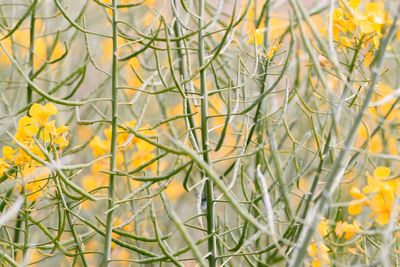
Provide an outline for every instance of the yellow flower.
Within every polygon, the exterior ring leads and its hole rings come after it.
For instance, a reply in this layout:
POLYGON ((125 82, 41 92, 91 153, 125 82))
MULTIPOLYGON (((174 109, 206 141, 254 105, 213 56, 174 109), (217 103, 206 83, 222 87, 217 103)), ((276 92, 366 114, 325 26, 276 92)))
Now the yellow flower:
POLYGON ((385 225, 389 223, 392 212, 394 208, 394 199, 400 195, 400 178, 393 179, 389 179, 390 175, 390 169, 386 167, 380 166, 374 170, 372 177, 368 172, 367 175, 367 185, 363 187, 362 192, 357 188, 352 187, 350 193, 354 199, 361 199, 368 196, 371 200, 366 200, 356 204, 352 201, 348 208, 349 213, 353 215, 359 214, 362 210, 362 206, 368 206, 371 211, 371 215, 379 225, 385 225))
POLYGON ((364 64, 366 67, 370 66, 371 62, 372 64, 373 57, 373 53, 370 51, 364 54, 364 64))
MULTIPOLYGON (((32 265, 31 265, 32 264, 37 263, 41 261, 42 259, 46 257, 44 253, 40 252, 41 251, 37 249, 33 249, 31 252, 30 256, 30 260, 29 262, 30 264, 28 265, 32 266, 32 265)), ((38 266, 37 265, 33 265, 33 266, 38 266)))
POLYGON ((169 199, 173 200, 173 201, 178 199, 185 191, 181 183, 177 182, 176 180, 172 180, 170 184, 167 187, 165 191, 165 192, 169 199))
POLYGON ((53 46, 54 38, 52 37, 48 37, 50 38, 36 38, 35 43, 35 52, 34 69, 37 69, 41 67, 49 57, 51 56, 50 61, 60 58, 64 53, 64 48, 61 42, 58 41, 56 44, 52 54, 50 55, 48 53, 49 49, 53 46))
POLYGON ((56 125, 54 119, 53 121, 47 122, 46 122, 40 130, 38 135, 41 140, 47 143, 48 142, 50 142, 52 137, 54 137, 56 134, 56 125))
POLYGON ((361 201, 363 199, 367 197, 357 188, 355 187, 352 187, 350 191, 350 195, 357 200, 353 201, 351 201, 348 207, 348 211, 350 215, 357 215, 361 213, 362 211, 362 207, 366 205, 367 204, 367 200, 361 201))
POLYGON ((4 174, 9 168, 10 167, 9 164, 2 159, 0 159, 0 176, 4 174))
MULTIPOLYGON (((127 250, 120 247, 114 246, 116 247, 112 249, 112 257, 118 259, 119 259, 118 264, 113 265, 113 266, 128 267, 132 265, 129 261, 130 260, 132 259, 132 254, 127 250), (123 261, 123 260, 127 260, 127 261, 123 261)), ((114 243, 113 243, 111 244, 116 244, 114 243)))
POLYGON ((329 232, 329 221, 328 219, 324 219, 318 224, 317 229, 317 231, 321 237, 325 237, 329 232))
POLYGON ((22 142, 26 141, 36 135, 39 129, 36 125, 32 118, 27 116, 23 116, 18 122, 18 126, 16 135, 15 136, 18 141, 22 141, 22 142))
MULTIPOLYGON (((152 151, 140 150, 138 150, 133 157, 132 161, 130 165, 133 169, 135 169, 147 163, 153 159, 154 157, 152 151)), ((156 173, 157 169, 157 162, 154 162, 148 166, 146 166, 145 170, 150 170, 154 173, 156 173)))
POLYGON ((99 161, 98 161, 94 163, 91 167, 91 170, 92 174, 96 176, 96 178, 102 177, 106 178, 107 176, 103 171, 108 169, 109 165, 109 159, 104 159, 99 161))
POLYGON ((102 176, 89 175, 87 175, 82 178, 82 186, 84 190, 89 192, 92 191, 97 188, 105 185, 105 178, 104 180, 102 176))
POLYGON ((361 20, 360 22, 359 20, 358 26, 360 27, 361 33, 365 34, 369 34, 375 32, 375 28, 373 23, 367 20, 361 20))
MULTIPOLYGON (((367 148, 370 153, 387 153, 393 155, 398 155, 397 148, 397 140, 394 134, 387 134, 384 139, 381 134, 376 134, 372 136, 369 136, 370 131, 366 127, 361 126, 359 129, 358 134, 358 138, 356 142, 356 146, 361 147, 367 140, 367 148)), ((377 114, 381 112, 384 108, 383 106, 378 109, 370 110, 370 113, 378 118, 377 114)), ((394 113, 393 116, 387 116, 387 120, 394 119, 398 119, 398 114, 394 113)))
POLYGON ((47 177, 49 176, 50 172, 48 168, 44 167, 26 167, 21 170, 23 176, 25 177, 26 181, 25 188, 27 192, 27 200, 31 202, 35 201, 44 196, 44 187, 46 186, 47 182, 47 177))
MULTIPOLYGON (((130 132, 120 127, 118 127, 117 130, 117 144, 121 146, 123 145, 127 146, 131 144, 132 144, 133 138, 132 139, 130 132), (125 143, 128 141, 130 141, 129 143, 125 143), (127 140, 130 138, 131 138, 131 140, 127 140)), ((112 132, 112 128, 110 127, 104 130, 104 134, 106 137, 108 142, 111 142, 112 132)), ((132 128, 135 126, 136 122, 135 120, 128 122, 123 126, 127 127, 132 128)))
MULTIPOLYGON (((20 187, 25 186, 28 201, 35 201, 44 194, 50 172, 43 164, 31 158, 32 153, 43 160, 47 160, 44 151, 41 149, 50 150, 54 149, 52 145, 57 144, 59 149, 65 147, 68 143, 68 127, 63 125, 57 128, 54 120, 48 123, 48 118, 57 113, 57 108, 50 103, 43 106, 39 104, 33 104, 29 111, 30 116, 24 116, 19 119, 15 139, 22 143, 26 147, 23 149, 19 147, 16 149, 10 146, 5 146, 2 148, 3 156, 0 160, 0 173, 2 174, 12 166, 17 170, 14 178, 22 178, 24 182, 20 187), (38 146, 34 137, 38 138, 38 141, 43 145, 43 149, 38 146)), ((51 153, 51 151, 46 152, 51 153)))
POLYGON ((279 50, 280 46, 279 42, 275 41, 273 45, 270 48, 266 56, 269 60, 274 56, 272 55, 276 55, 274 54, 279 50))
MULTIPOLYGON (((114 228, 119 228, 123 230, 124 231, 128 232, 132 232, 134 230, 133 227, 133 222, 126 223, 129 221, 125 220, 124 220, 120 217, 119 217, 115 220, 114 224, 114 228)), ((130 215, 131 217, 131 214, 130 215)))
POLYGON ((259 28, 257 29, 253 29, 249 35, 249 39, 247 40, 247 44, 254 44, 254 43, 259 46, 262 45, 263 45, 264 39, 264 30, 259 28))
POLYGON ((385 24, 387 19, 387 13, 384 9, 384 5, 376 2, 370 2, 372 3, 367 3, 365 7, 365 14, 368 16, 369 20, 376 24, 381 25, 385 24))
POLYGON ((69 127, 65 126, 66 125, 61 125, 61 126, 55 129, 55 136, 53 136, 54 142, 56 144, 59 146, 59 149, 63 149, 64 147, 68 146, 69 142, 69 127))
POLYGON ((2 149, 4 159, 9 161, 13 161, 14 157, 14 154, 15 152, 13 148, 9 146, 4 146, 2 149))
POLYGON ((373 174, 375 178, 384 179, 389 177, 390 173, 390 169, 388 167, 380 166, 376 168, 375 169, 373 173, 373 174))
POLYGON ((396 97, 392 94, 395 94, 393 87, 387 84, 380 82, 376 87, 373 97, 373 102, 377 103, 367 111, 372 115, 374 119, 379 120, 380 117, 385 117, 385 120, 389 122, 396 120, 400 123, 400 112, 396 109, 392 110, 392 105, 396 102, 396 97), (390 110, 391 112, 387 115, 390 110))
POLYGON ((104 155, 109 151, 110 147, 106 141, 105 140, 101 140, 98 136, 96 136, 90 141, 89 146, 92 150, 93 156, 98 157, 98 156, 102 156, 104 155))
POLYGON ((148 6, 152 6, 157 2, 154 0, 144 0, 144 4, 148 6))
POLYGON ((309 245, 308 250, 308 254, 312 259, 311 266, 314 267, 326 266, 330 264, 329 252, 329 248, 322 242, 314 242, 309 245))
MULTIPOLYGON (((351 0, 347 3, 351 7, 350 11, 343 3, 340 3, 341 7, 334 9, 333 16, 333 38, 339 43, 342 48, 351 47, 353 46, 353 40, 357 41, 362 41, 362 48, 375 49, 379 48, 380 40, 383 34, 385 27, 390 24, 391 18, 385 10, 383 4, 375 2, 367 3, 364 10, 359 10, 360 0, 351 0)), ((369 50, 369 53, 366 54, 365 65, 367 66, 370 64, 373 57, 373 52, 369 50)))
POLYGON ((350 0, 349 2, 349 6, 353 8, 354 9, 360 5, 361 0, 350 0))
POLYGON ((57 114, 57 108, 52 103, 48 103, 43 106, 37 103, 34 103, 31 107, 29 111, 29 115, 33 118, 32 119, 38 122, 40 126, 44 126, 47 122, 49 117, 53 115, 57 114))
POLYGON ((358 222, 354 220, 352 224, 345 222, 336 222, 335 232, 338 237, 344 237, 346 241, 354 237, 360 230, 360 226, 358 222))
MULTIPOLYGON (((1 50, 0 53, 0 67, 4 66, 8 66, 11 63, 7 55, 1 50)), ((8 52, 11 52, 12 50, 12 43, 10 38, 7 38, 7 39, 0 41, 4 47, 8 52)))

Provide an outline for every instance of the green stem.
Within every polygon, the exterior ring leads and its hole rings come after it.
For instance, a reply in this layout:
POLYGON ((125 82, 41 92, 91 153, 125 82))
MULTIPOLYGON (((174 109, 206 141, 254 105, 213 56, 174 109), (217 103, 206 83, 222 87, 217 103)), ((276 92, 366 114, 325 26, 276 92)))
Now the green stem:
MULTIPOLYGON (((179 61, 179 72, 184 81, 188 79, 187 70, 189 66, 185 64, 185 60, 187 56, 186 48, 183 40, 179 40, 175 43, 177 44, 177 50, 179 61)), ((199 147, 199 144, 196 132, 195 130, 196 126, 192 115, 187 117, 187 121, 188 127, 192 133, 193 137, 193 145, 199 147)), ((190 99, 186 98, 183 103, 184 111, 183 109, 184 114, 192 114, 191 102, 190 99)), ((175 35, 178 38, 182 36, 182 29, 177 20, 174 25, 174 29, 175 35)), ((189 84, 185 84, 184 89, 185 87, 185 93, 189 92, 188 91, 189 84)), ((177 4, 177 0, 175 0, 175 7, 177 4)))
POLYGON ((111 253, 112 231, 113 210, 115 199, 115 182, 116 160, 116 144, 117 130, 118 120, 117 122, 118 114, 117 91, 117 67, 118 62, 117 55, 118 51, 117 34, 117 0, 112 0, 112 41, 113 45, 112 58, 112 119, 112 126, 111 147, 110 170, 108 192, 108 209, 110 210, 107 214, 104 253, 103 266, 109 266, 109 262, 111 253))
MULTIPOLYGON (((209 266, 212 267, 216 266, 216 246, 214 216, 213 186, 213 182, 211 179, 207 179, 205 183, 206 206, 207 228, 207 234, 211 236, 208 240, 208 256, 209 266)), ((208 94, 206 86, 206 72, 205 68, 201 68, 200 75, 200 83, 201 105, 201 134, 202 144, 203 160, 209 165, 208 144, 208 98, 208 94)), ((205 0, 199 0, 199 23, 198 46, 199 66, 205 66, 204 45, 204 18, 205 0)))
MULTIPOLYGON (((35 39, 35 11, 36 3, 37 2, 33 3, 31 16, 30 23, 30 29, 29 38, 30 42, 29 49, 29 65, 30 69, 28 74, 31 80, 34 73, 34 53, 35 47, 34 43, 35 39)), ((29 230, 28 209, 28 205, 26 197, 26 190, 25 184, 22 189, 24 198, 23 210, 24 216, 24 242, 22 252, 22 257, 24 258, 26 254, 28 249, 29 235, 29 230)), ((32 101, 32 93, 33 91, 31 86, 28 82, 27 89, 27 104, 30 104, 32 101)), ((14 238, 19 239, 19 234, 14 238)), ((21 224, 19 220, 16 222, 21 224)))
MULTIPOLYGON (((30 26, 30 33, 29 38, 30 42, 29 51, 29 65, 30 69, 28 74, 31 81, 32 79, 33 81, 32 75, 33 77, 34 71, 34 52, 35 48, 34 44, 35 36, 35 6, 33 6, 31 15, 30 26)), ((27 89, 27 104, 30 104, 32 101, 32 95, 33 89, 32 91, 32 87, 28 82, 27 89)), ((32 4, 36 6, 36 3, 32 4)))
POLYGON ((76 248, 78 252, 80 258, 84 267, 87 267, 88 265, 86 261, 82 246, 81 247, 82 239, 78 235, 74 226, 75 226, 69 213, 70 208, 63 194, 61 187, 60 182, 58 178, 55 178, 55 181, 62 205, 65 211, 65 215, 67 219, 73 238, 76 244, 76 248))

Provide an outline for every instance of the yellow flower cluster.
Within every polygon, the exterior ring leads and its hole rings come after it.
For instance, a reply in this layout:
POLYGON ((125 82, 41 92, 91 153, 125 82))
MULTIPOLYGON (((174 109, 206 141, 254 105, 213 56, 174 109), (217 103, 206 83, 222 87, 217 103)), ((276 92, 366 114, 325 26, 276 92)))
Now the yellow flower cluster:
MULTIPOLYGON (((127 152, 135 150, 134 157, 130 161, 129 167, 135 168, 149 161, 154 157, 154 153, 155 147, 147 142, 135 137, 126 130, 118 126, 117 133, 117 155, 116 157, 117 165, 121 166, 126 161, 127 152)), ((108 154, 110 152, 112 132, 112 128, 110 127, 103 131, 106 139, 102 139, 98 136, 94 136, 89 145, 92 150, 93 156, 98 157, 108 154)), ((150 136, 154 136, 156 134, 155 131, 149 130, 139 130, 141 134, 150 136)), ((130 121, 124 126, 131 128, 135 127, 136 121, 130 121)), ((155 171, 156 165, 152 163, 152 165, 147 168, 155 171)))
MULTIPOLYGON (((117 132, 117 147, 116 160, 117 168, 121 170, 127 170, 134 169, 148 162, 154 158, 155 147, 147 142, 135 137, 122 127, 118 127, 117 132)), ((84 190, 91 191, 105 184, 108 175, 102 171, 109 169, 109 158, 105 158, 95 163, 91 166, 91 174, 84 176, 82 182, 84 190)), ((106 155, 110 153, 112 132, 112 127, 104 129, 103 133, 106 139, 103 139, 97 135, 94 136, 89 145, 92 151, 93 156, 97 158, 106 155)), ((149 130, 137 130, 142 134, 150 137, 156 135, 155 131, 149 130)), ((157 167, 157 163, 153 163, 143 169, 155 173, 156 173, 157 167)), ((125 127, 134 128, 136 121, 130 121, 125 124, 125 127)))
MULTIPOLYGON (((255 44, 258 46, 262 46, 264 43, 264 30, 260 28, 257 29, 254 29, 250 30, 249 35, 248 33, 249 37, 247 41, 247 44, 255 44)), ((276 53, 280 48, 281 46, 279 42, 275 41, 274 42, 263 56, 270 60, 276 53)))
MULTIPOLYGON (((330 225, 329 220, 325 218, 317 225, 317 232, 320 238, 319 240, 315 240, 309 245, 308 250, 308 254, 311 259, 310 265, 313 267, 329 266, 331 262, 329 254, 332 253, 331 249, 326 246, 323 239, 328 239, 330 232, 330 225)), ((344 240, 346 241, 352 239, 361 230, 360 225, 355 219, 351 224, 345 221, 339 221, 335 222, 334 227, 334 232, 336 236, 339 240, 344 240)))
MULTIPOLYGON (((266 33, 263 22, 261 22, 257 29, 254 25, 254 20, 257 18, 258 14, 255 14, 254 9, 254 2, 251 3, 247 16, 247 20, 248 20, 246 24, 245 30, 248 37, 246 44, 254 44, 257 46, 263 46, 264 44, 264 37, 266 33)), ((270 60, 273 56, 279 50, 281 46, 279 42, 275 41, 274 41, 267 51, 262 55, 266 58, 270 60)))
MULTIPOLYGON (((330 264, 329 249, 324 243, 323 240, 319 240, 311 243, 308 248, 308 255, 310 256, 311 260, 311 266, 314 267, 326 266, 330 264)), ((322 238, 328 235, 329 231, 329 222, 327 219, 323 219, 318 225, 317 227, 317 231, 320 237, 322 238)))
POLYGON ((374 171, 372 176, 367 171, 367 185, 360 190, 358 187, 351 187, 350 194, 354 199, 350 204, 348 208, 349 215, 358 215, 362 212, 364 207, 368 207, 371 212, 370 216, 374 218, 375 222, 380 225, 384 225, 388 224, 391 218, 392 212, 394 209, 394 204, 395 198, 400 196, 400 179, 396 178, 390 179, 390 168, 379 166, 374 171))
POLYGON ((356 234, 360 232, 361 229, 358 221, 355 220, 351 223, 349 223, 345 221, 340 221, 336 223, 335 232, 336 236, 339 238, 344 238, 345 240, 349 240, 353 238, 356 234))
POLYGON ((329 252, 329 248, 321 241, 317 242, 312 242, 308 248, 308 255, 312 258, 311 265, 313 267, 328 266, 330 263, 329 252))
POLYGON ((255 44, 258 46, 259 46, 263 45, 264 39, 264 30, 261 28, 253 28, 255 29, 251 29, 248 35, 249 35, 249 39, 247 40, 247 44, 255 44))
POLYGON ((43 151, 47 149, 59 151, 66 147, 69 143, 69 131, 67 126, 63 125, 57 127, 55 120, 49 121, 50 117, 57 114, 57 109, 53 104, 49 103, 43 106, 36 103, 31 106, 29 112, 29 116, 24 116, 20 118, 14 139, 21 145, 16 148, 9 146, 2 147, 3 156, 0 160, 0 175, 7 174, 7 171, 13 168, 16 170, 16 174, 24 178, 25 187, 28 193, 28 200, 33 201, 43 194, 42 190, 46 183, 47 178, 50 172, 46 167, 31 157, 33 155, 45 161, 47 160, 45 154, 50 151, 43 151))
MULTIPOLYGON (((35 47, 33 67, 36 70, 40 68, 48 60, 52 61, 59 58, 65 53, 65 49, 60 41, 54 42, 56 41, 53 36, 43 37, 43 33, 45 29, 45 25, 43 21, 39 19, 36 19, 35 32, 36 37, 34 43, 34 47, 35 47), (49 51, 53 50, 51 56, 49 55, 49 51), (54 50, 51 46, 55 45, 54 50)), ((13 35, 12 40, 10 37, 1 41, 3 45, 8 52, 17 51, 23 57, 27 57, 29 51, 28 51, 27 47, 29 47, 30 40, 29 39, 29 29, 17 29, 13 35)), ((9 59, 6 54, 2 51, 0 51, 0 67, 9 66, 11 63, 9 59)))
POLYGON ((362 43, 362 48, 365 48, 364 59, 366 67, 372 62, 374 50, 378 48, 382 37, 385 30, 392 20, 384 8, 384 4, 380 2, 371 2, 366 4, 363 12, 360 7, 360 0, 350 0, 349 2, 343 0, 340 7, 335 9, 333 13, 333 38, 344 47, 354 47, 358 44, 362 43))
POLYGON ((355 146, 362 149, 367 148, 369 152, 374 154, 383 153, 393 155, 398 155, 397 142, 396 136, 398 135, 398 131, 396 127, 392 127, 400 122, 400 111, 392 106, 396 104, 395 91, 392 87, 384 83, 379 83, 376 88, 372 97, 372 103, 368 111, 368 117, 363 121, 363 125, 359 129, 355 146), (384 132, 380 131, 373 134, 373 132, 379 125, 383 125, 384 132), (361 147, 366 143, 368 147, 361 147))

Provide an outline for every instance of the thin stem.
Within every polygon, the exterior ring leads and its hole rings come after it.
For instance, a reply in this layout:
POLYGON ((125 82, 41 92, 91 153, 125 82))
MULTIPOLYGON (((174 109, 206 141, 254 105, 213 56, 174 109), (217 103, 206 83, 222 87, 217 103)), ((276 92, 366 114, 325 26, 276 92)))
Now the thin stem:
MULTIPOLYGON (((32 7, 30 22, 30 26, 29 41, 30 41, 29 48, 29 65, 30 69, 28 74, 31 80, 33 80, 34 69, 34 65, 35 35, 35 15, 36 1, 32 7)), ((24 202, 23 206, 24 214, 24 242, 22 252, 22 257, 24 258, 27 252, 29 239, 29 231, 28 208, 28 204, 26 196, 26 188, 25 183, 22 189, 24 197, 24 202)), ((32 103, 32 93, 33 91, 31 86, 28 82, 27 89, 27 104, 32 103)), ((18 235, 16 237, 18 240, 18 235)))
MULTIPOLYGON (((208 240, 208 256, 209 266, 212 267, 216 266, 216 246, 214 216, 213 187, 213 182, 211 179, 207 179, 205 183, 206 210, 207 226, 207 234, 211 236, 208 240)), ((201 136, 202 142, 203 160, 209 165, 208 144, 208 123, 207 119, 208 115, 208 94, 206 86, 206 69, 202 68, 200 71, 200 83, 201 105, 201 136)), ((199 0, 199 23, 198 46, 198 54, 199 66, 205 66, 204 43, 204 18, 205 0, 199 0)))
MULTIPOLYGON (((179 61, 179 71, 181 76, 183 80, 187 80, 188 76, 187 72, 189 72, 188 67, 189 69, 189 64, 185 64, 185 59, 187 58, 187 54, 185 44, 183 40, 179 40, 176 42, 178 50, 177 50, 179 61)), ((196 132, 194 129, 196 127, 194 120, 192 116, 188 116, 186 120, 188 125, 188 128, 191 129, 191 133, 193 137, 193 145, 198 148, 199 144, 196 132)), ((191 106, 191 100, 187 98, 183 100, 184 114, 192 114, 193 112, 191 106)), ((176 37, 178 38, 182 36, 182 29, 180 25, 178 19, 174 25, 174 32, 176 37)), ((185 89, 185 94, 191 90, 189 89, 190 85, 186 83, 184 87, 185 89)), ((176 0, 174 1, 175 7, 177 4, 176 0)))
MULTIPOLYGON (((32 79, 33 81, 34 67, 34 56, 35 44, 34 46, 35 38, 35 6, 33 6, 32 11, 30 23, 30 33, 29 38, 30 42, 29 51, 29 65, 30 69, 28 74, 31 81, 32 79)), ((27 104, 30 104, 32 101, 32 95, 33 89, 32 91, 32 87, 28 82, 27 89, 27 104)), ((35 5, 36 3, 32 4, 35 5)))
POLYGON ((110 163, 110 170, 108 192, 108 209, 110 210, 107 214, 104 253, 103 266, 109 266, 109 262, 111 253, 112 231, 113 210, 115 199, 115 183, 116 161, 116 145, 118 118, 117 88, 117 79, 118 61, 117 57, 118 53, 117 32, 117 0, 112 0, 112 43, 113 47, 112 60, 112 104, 112 120, 111 118, 112 125, 111 146, 110 150, 111 154, 110 163))

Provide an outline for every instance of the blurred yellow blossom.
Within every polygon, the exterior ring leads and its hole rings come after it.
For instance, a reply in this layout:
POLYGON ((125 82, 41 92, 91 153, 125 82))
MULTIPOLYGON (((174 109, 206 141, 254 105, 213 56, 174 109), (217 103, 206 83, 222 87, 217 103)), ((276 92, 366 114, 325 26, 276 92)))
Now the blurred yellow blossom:
POLYGON ((308 254, 311 258, 312 259, 311 264, 312 267, 319 267, 326 266, 330 265, 329 248, 322 242, 312 242, 308 248, 308 254))
POLYGON ((15 136, 17 140, 23 142, 29 140, 34 136, 36 135, 39 129, 39 128, 35 123, 35 122, 32 118, 27 116, 23 116, 18 122, 18 126, 16 135, 15 136))
POLYGON ((174 201, 178 199, 185 191, 185 190, 183 187, 182 183, 177 182, 176 180, 172 180, 168 185, 165 191, 165 192, 169 199, 173 200, 174 201))
POLYGON ((254 44, 254 43, 259 46, 263 45, 264 39, 264 30, 259 28, 258 29, 254 29, 249 35, 249 37, 247 41, 247 44, 254 44))
POLYGON ((352 48, 362 43, 362 48, 368 50, 364 54, 364 63, 367 67, 371 64, 373 57, 373 51, 379 48, 380 40, 382 37, 386 28, 392 21, 388 13, 384 8, 383 2, 372 2, 365 4, 364 11, 359 7, 361 1, 357 0, 353 0, 349 2, 340 2, 340 7, 334 9, 333 14, 333 36, 336 42, 337 42, 343 47, 352 48))
POLYGON ((364 206, 368 206, 371 212, 371 218, 372 216, 377 224, 384 225, 389 223, 394 206, 394 202, 395 198, 400 196, 400 179, 398 178, 390 179, 390 169, 386 167, 380 166, 374 170, 373 175, 366 173, 367 179, 367 185, 363 187, 362 192, 357 187, 352 187, 350 191, 351 196, 355 199, 349 204, 348 210, 351 215, 357 215, 361 213, 364 206))
POLYGON ((340 221, 336 223, 335 232, 338 237, 344 237, 346 241, 354 237, 360 230, 360 225, 355 219, 351 224, 345 221, 340 221))
POLYGON ((278 41, 275 41, 269 49, 266 55, 266 57, 270 60, 276 53, 279 49, 281 45, 280 45, 278 41))
POLYGON ((321 220, 317 227, 317 231, 321 237, 322 237, 326 236, 329 232, 329 221, 328 219, 325 219, 321 220))
POLYGON ((92 150, 93 156, 95 156, 96 157, 105 155, 109 150, 110 147, 106 140, 101 140, 99 136, 94 136, 92 140, 90 141, 89 146, 92 150))

